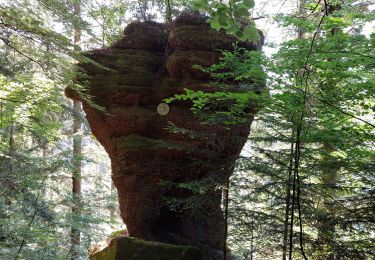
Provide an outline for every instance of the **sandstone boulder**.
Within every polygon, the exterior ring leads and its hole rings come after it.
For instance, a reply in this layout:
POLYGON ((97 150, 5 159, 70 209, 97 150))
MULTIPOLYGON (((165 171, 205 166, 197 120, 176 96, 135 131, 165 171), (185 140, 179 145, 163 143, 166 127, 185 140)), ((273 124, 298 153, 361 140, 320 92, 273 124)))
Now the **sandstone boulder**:
MULTIPOLYGON (((215 187, 225 184, 232 173, 232 167, 248 137, 253 116, 256 107, 249 103, 247 121, 236 125, 214 124, 205 124, 191 111, 189 102, 176 102, 169 105, 169 111, 165 116, 157 113, 157 107, 164 99, 183 92, 184 88, 206 91, 214 91, 209 82, 209 76, 191 65, 209 66, 219 61, 220 55, 217 49, 230 49, 233 39, 223 33, 212 30, 205 22, 205 18, 190 17, 186 15, 176 19, 172 26, 155 23, 132 23, 125 29, 123 38, 108 48, 94 51, 84 54, 93 60, 79 63, 80 71, 85 73, 78 75, 77 81, 86 86, 86 93, 92 98, 90 103, 81 93, 68 88, 65 93, 71 98, 82 101, 84 110, 93 133, 109 154, 112 166, 112 178, 118 192, 121 216, 126 224, 130 236, 145 240, 195 246, 202 249, 207 259, 221 259, 220 253, 224 245, 224 219, 221 207, 221 191, 215 187), (196 194, 188 187, 190 182, 200 182, 204 189, 196 194), (182 200, 177 208, 171 209, 164 201, 182 200), (171 131, 170 125, 178 127, 179 131, 171 131), (103 108, 99 110, 93 103, 103 108), (191 207, 192 199, 195 204, 191 207)), ((137 244, 136 240, 113 241, 115 253, 122 248, 129 248, 137 244)), ((242 43, 250 50, 257 50, 261 44, 242 43)), ((177 257, 173 259, 200 259, 177 257)), ((153 250, 151 245, 151 254, 159 254, 153 250)), ((125 259, 149 259, 148 258, 130 258, 125 259)))

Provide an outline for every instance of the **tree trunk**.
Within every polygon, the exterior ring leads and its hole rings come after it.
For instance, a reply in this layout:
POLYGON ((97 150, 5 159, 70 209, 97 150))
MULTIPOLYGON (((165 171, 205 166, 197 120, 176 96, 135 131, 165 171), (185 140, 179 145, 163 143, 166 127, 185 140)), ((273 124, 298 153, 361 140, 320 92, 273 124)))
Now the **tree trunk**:
POLYGON ((172 12, 170 0, 166 0, 166 22, 172 22, 172 12))
MULTIPOLYGON (((73 203, 72 208, 72 212, 75 219, 79 219, 80 212, 81 196, 81 167, 82 145, 82 137, 80 133, 81 127, 81 122, 79 113, 81 109, 81 105, 79 101, 74 101, 74 106, 75 114, 73 120, 73 164, 72 189, 73 203)), ((74 259, 79 255, 78 251, 80 246, 80 230, 77 228, 75 223, 71 231, 72 255, 72 259, 74 259)))
POLYGON ((287 253, 288 237, 289 217, 290 211, 291 195, 292 175, 293 164, 294 152, 294 133, 292 133, 292 141, 290 151, 290 157, 288 173, 288 177, 286 191, 286 202, 285 213, 284 224, 283 239, 282 250, 283 252, 282 259, 285 260, 287 259, 287 253))
MULTIPOLYGON (((73 105, 74 110, 73 117, 73 164, 72 187, 72 194, 73 198, 72 213, 75 219, 79 219, 79 217, 81 210, 81 185, 82 151, 81 116, 82 110, 80 101, 73 100, 73 105)), ((71 230, 71 258, 76 259, 79 255, 79 250, 81 242, 81 233, 75 222, 71 230)), ((79 45, 81 38, 81 31, 80 26, 75 25, 74 30, 74 38, 75 50, 79 52, 79 45)), ((80 5, 77 1, 74 5, 74 14, 77 20, 80 19, 81 12, 80 5)))
POLYGON ((339 166, 337 162, 334 157, 330 156, 331 152, 335 150, 332 146, 325 142, 322 149, 324 153, 322 157, 321 166, 322 170, 320 178, 321 182, 324 192, 323 202, 320 208, 319 207, 320 217, 318 223, 318 239, 321 253, 324 257, 324 259, 331 260, 335 258, 333 250, 335 231, 335 187, 337 182, 339 166))
MULTIPOLYGON (((295 207, 297 203, 300 229, 300 246, 301 252, 304 258, 307 259, 304 252, 303 245, 303 235, 302 230, 300 202, 300 184, 299 171, 301 150, 301 140, 300 136, 303 129, 303 123, 306 104, 307 92, 306 94, 307 88, 306 85, 304 89, 303 100, 303 109, 300 116, 299 121, 296 122, 295 129, 293 129, 293 140, 292 149, 295 148, 292 152, 292 158, 290 162, 291 171, 290 174, 291 180, 289 186, 292 182, 292 193, 290 215, 289 247, 289 258, 290 260, 294 257, 292 256, 293 250, 293 239, 294 217, 295 207)), ((305 15, 305 0, 298 0, 298 15, 302 17, 305 15)), ((305 39, 305 32, 303 28, 298 27, 297 30, 298 35, 298 39, 305 39)), ((303 77, 305 73, 305 68, 301 67, 300 72, 301 76, 303 77)), ((286 256, 283 249, 283 257, 286 256)), ((286 217, 286 221, 288 220, 286 217)), ((286 209, 289 210, 289 208, 286 209)))
POLYGON ((113 194, 114 196, 115 187, 113 182, 111 180, 111 198, 110 215, 110 222, 111 224, 115 224, 116 220, 115 218, 116 214, 115 215, 116 211, 116 207, 112 204, 114 204, 114 198, 113 194))
MULTIPOLYGON (((13 120, 11 120, 11 124, 9 130, 9 140, 8 159, 4 159, 4 164, 0 164, 1 166, 0 170, 4 172, 4 173, 8 175, 7 182, 6 180, 3 184, 7 187, 12 188, 13 184, 8 181, 12 179, 13 171, 13 158, 15 153, 14 140, 14 125, 13 120)), ((8 217, 6 212, 4 209, 1 204, 7 205, 7 206, 11 205, 11 201, 9 197, 4 195, 3 202, 0 202, 0 220, 9 218, 8 217)), ((2 223, 0 226, 0 242, 5 242, 6 238, 4 232, 4 227, 2 223)))
MULTIPOLYGON (((330 154, 336 150, 336 149, 333 143, 328 140, 322 143, 323 147, 322 146, 321 173, 320 180, 324 193, 322 206, 318 209, 320 213, 320 217, 318 223, 318 233, 319 249, 324 258, 324 259, 331 260, 335 259, 334 246, 335 228, 336 224, 335 215, 335 209, 336 185, 340 166, 336 159, 330 154)), ((340 3, 327 6, 325 8, 328 15, 332 14, 335 11, 341 9, 340 3)), ((330 33, 333 35, 340 31, 340 28, 333 28, 330 33)))
POLYGON ((228 238, 228 222, 229 204, 229 192, 230 184, 230 180, 228 177, 224 191, 224 199, 223 203, 224 209, 225 225, 224 236, 224 241, 223 252, 224 260, 227 260, 228 256, 227 240, 228 238))

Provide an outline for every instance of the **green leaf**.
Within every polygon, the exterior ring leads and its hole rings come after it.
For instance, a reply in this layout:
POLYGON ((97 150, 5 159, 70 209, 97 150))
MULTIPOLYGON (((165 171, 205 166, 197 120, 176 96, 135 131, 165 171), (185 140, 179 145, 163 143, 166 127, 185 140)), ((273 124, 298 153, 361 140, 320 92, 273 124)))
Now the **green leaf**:
POLYGON ((224 13, 220 13, 218 19, 218 23, 223 26, 224 26, 228 25, 227 20, 228 22, 228 16, 224 13))
POLYGON ((247 25, 243 31, 243 38, 247 39, 248 40, 254 41, 254 42, 259 40, 260 38, 257 29, 252 25, 247 25))
POLYGON ((213 19, 210 23, 211 27, 216 30, 219 30, 221 27, 220 23, 218 21, 214 20, 213 19))
POLYGON ((204 10, 208 8, 209 7, 208 4, 208 0, 196 0, 192 2, 192 4, 195 8, 200 9, 204 9, 204 10))
POLYGON ((245 4, 241 3, 239 4, 235 7, 235 8, 234 12, 236 16, 236 18, 240 18, 250 16, 249 9, 245 4))
POLYGON ((250 8, 254 8, 255 4, 254 0, 243 0, 243 4, 249 8, 250 10, 250 8))

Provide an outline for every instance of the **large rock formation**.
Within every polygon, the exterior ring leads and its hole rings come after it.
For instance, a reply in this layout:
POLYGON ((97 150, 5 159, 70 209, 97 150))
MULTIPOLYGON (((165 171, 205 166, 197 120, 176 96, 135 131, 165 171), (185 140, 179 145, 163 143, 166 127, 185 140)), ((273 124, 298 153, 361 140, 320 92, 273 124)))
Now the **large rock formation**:
MULTIPOLYGON (((73 89, 67 89, 66 93, 71 99, 81 100, 93 133, 109 154, 112 164, 112 178, 118 192, 121 215, 131 236, 147 240, 167 242, 177 244, 188 244, 207 249, 211 259, 218 259, 224 244, 224 219, 221 207, 221 191, 213 188, 212 183, 225 184, 232 172, 232 163, 238 156, 249 134, 254 107, 249 106, 249 120, 245 123, 233 125, 216 124, 212 125, 202 123, 190 110, 191 103, 185 102, 176 102, 171 104, 168 109, 161 114, 157 112, 157 107, 166 98, 182 92, 186 88, 197 90, 212 91, 208 85, 209 76, 198 69, 192 68, 192 65, 210 66, 218 61, 220 56, 218 49, 231 49, 234 39, 223 32, 212 30, 201 17, 182 16, 169 26, 153 22, 129 24, 124 31, 124 37, 107 49, 96 50, 85 54, 96 63, 88 62, 78 65, 87 74, 79 76, 78 81, 87 85, 87 93, 92 96, 90 101, 73 89), (182 185, 161 185, 165 182, 186 184, 200 179, 207 190, 194 197, 192 192, 182 185), (187 200, 175 210, 172 210, 162 202, 164 198, 187 200), (181 129, 173 132, 167 127, 172 124, 181 129), (189 207, 188 198, 196 199, 193 207, 189 207), (94 104, 103 107, 99 109, 94 104)), ((241 43, 243 47, 253 50, 260 49, 259 44, 241 43)))

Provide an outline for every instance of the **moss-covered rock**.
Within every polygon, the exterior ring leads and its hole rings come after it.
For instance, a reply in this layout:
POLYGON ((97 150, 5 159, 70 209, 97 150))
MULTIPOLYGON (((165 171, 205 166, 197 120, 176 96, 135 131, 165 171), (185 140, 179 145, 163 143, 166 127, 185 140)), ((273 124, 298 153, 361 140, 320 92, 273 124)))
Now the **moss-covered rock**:
POLYGON ((127 36, 123 38, 111 45, 111 48, 132 49, 139 49, 151 51, 162 52, 165 50, 167 39, 167 34, 166 25, 154 22, 133 22, 126 27, 124 31, 124 35, 127 36))
POLYGON ((165 48, 164 43, 159 41, 152 37, 140 35, 136 35, 138 36, 123 38, 114 43, 111 47, 115 48, 130 49, 140 49, 152 51, 163 52, 165 48))
POLYGON ((238 42, 238 39, 231 35, 227 35, 224 30, 216 31, 218 30, 213 30, 209 27, 205 27, 193 25, 184 25, 177 27, 171 31, 168 40, 169 45, 172 49, 183 50, 204 50, 208 51, 227 50, 233 50, 233 43, 237 43, 237 46, 249 50, 260 50, 264 42, 264 37, 262 32, 258 30, 261 39, 257 42, 238 42))
POLYGON ((203 72, 199 69, 193 67, 193 65, 198 65, 204 67, 208 67, 218 62, 219 58, 219 53, 215 52, 208 51, 190 50, 175 50, 168 58, 166 64, 166 68, 170 75, 178 79, 204 79, 209 78, 208 74, 203 72))
POLYGON ((128 237, 115 237, 106 248, 90 256, 90 260, 202 260, 203 258, 202 252, 197 248, 189 246, 180 246, 168 244, 147 241, 128 237))
POLYGON ((138 86, 141 88, 150 88, 154 85, 153 82, 157 79, 157 75, 153 73, 141 72, 129 74, 112 74, 114 75, 99 74, 86 78, 86 81, 83 77, 82 79, 85 82, 89 83, 90 89, 96 91, 105 91, 109 89, 112 91, 127 89, 129 85, 130 86, 138 86))
POLYGON ((185 150, 183 151, 190 150, 188 145, 182 145, 175 141, 159 139, 150 138, 146 137, 136 134, 132 134, 125 137, 123 137, 115 139, 115 143, 116 143, 118 149, 135 150, 139 150, 141 151, 153 149, 156 150, 166 149, 175 150, 185 150))
POLYGON ((128 236, 128 232, 127 229, 123 229, 119 230, 112 232, 109 236, 110 240, 111 239, 121 236, 128 236))
POLYGON ((87 53, 84 55, 93 61, 80 62, 79 67, 88 74, 104 74, 127 73, 145 72, 148 73, 153 72, 157 72, 162 65, 164 61, 164 55, 160 53, 142 50, 130 50, 114 51, 110 50, 109 52, 97 54, 96 52, 87 53))
POLYGON ((227 36, 224 31, 219 31, 213 30, 208 27, 186 25, 178 27, 171 31, 168 41, 170 45, 173 49, 192 50, 201 50, 214 51, 220 49, 230 49, 234 40, 227 36))
POLYGON ((185 11, 181 13, 178 17, 175 18, 172 25, 173 27, 177 27, 187 25, 194 25, 204 27, 210 27, 207 21, 209 17, 207 16, 205 16, 198 12, 194 11, 193 12, 189 10, 190 11, 185 11))
POLYGON ((165 24, 156 22, 154 21, 148 21, 142 22, 136 21, 131 23, 126 26, 123 32, 124 36, 137 35, 146 35, 159 36, 160 38, 159 34, 163 34, 165 36, 167 33, 165 24))
POLYGON ((149 85, 149 87, 145 86, 146 87, 134 85, 120 84, 113 83, 101 84, 93 84, 95 83, 91 84, 89 89, 92 91, 93 94, 113 94, 115 97, 115 93, 122 93, 128 95, 141 93, 145 91, 150 91, 150 87, 153 85, 149 85))

